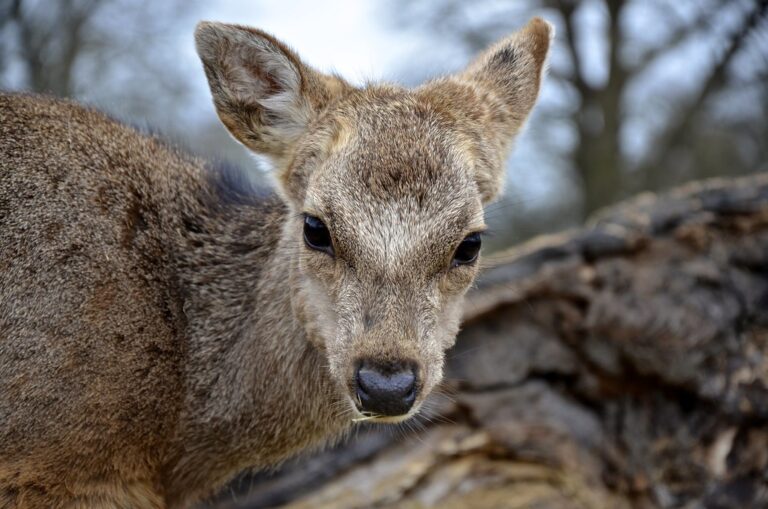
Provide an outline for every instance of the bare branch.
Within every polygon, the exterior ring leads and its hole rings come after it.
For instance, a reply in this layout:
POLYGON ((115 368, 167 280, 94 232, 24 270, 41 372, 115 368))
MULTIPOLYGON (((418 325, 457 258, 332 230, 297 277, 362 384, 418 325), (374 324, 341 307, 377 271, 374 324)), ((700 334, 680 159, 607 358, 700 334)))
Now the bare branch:
POLYGON ((643 55, 641 59, 632 69, 635 74, 639 74, 646 70, 658 57, 668 52, 686 40, 692 35, 700 30, 712 25, 712 21, 721 16, 721 12, 717 9, 702 9, 692 22, 686 23, 680 21, 674 32, 670 38, 657 46, 649 50, 643 55))
POLYGON ((571 57, 574 72, 573 81, 574 85, 580 93, 582 99, 593 92, 592 87, 584 80, 583 67, 583 63, 576 44, 575 25, 573 17, 576 7, 576 3, 569 0, 556 0, 555 4, 563 19, 566 29, 566 39, 567 47, 571 57))
POLYGON ((664 166, 674 148, 680 144, 692 125, 696 113, 700 110, 712 93, 722 86, 725 81, 727 69, 734 56, 737 54, 752 31, 763 18, 768 10, 768 1, 761 0, 750 14, 746 16, 741 26, 734 31, 721 58, 713 68, 699 91, 682 112, 668 126, 657 138, 656 147, 649 159, 641 166, 647 184, 651 183, 664 166))

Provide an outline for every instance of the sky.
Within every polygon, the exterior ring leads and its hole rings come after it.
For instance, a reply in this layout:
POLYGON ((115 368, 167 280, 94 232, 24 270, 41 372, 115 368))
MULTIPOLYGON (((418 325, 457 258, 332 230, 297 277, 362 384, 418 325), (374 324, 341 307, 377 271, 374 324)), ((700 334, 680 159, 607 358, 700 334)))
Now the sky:
MULTIPOLYGON (((258 2, 251 2, 240 0, 226 0, 205 5, 200 11, 200 19, 250 25, 271 33, 294 49, 305 62, 322 71, 334 71, 356 84, 363 84, 366 80, 393 79, 404 59, 411 57, 414 45, 425 44, 425 38, 413 33, 393 33, 383 18, 389 15, 385 3, 355 0, 336 0, 331 3, 323 3, 311 0, 289 0, 258 2)), ((189 58, 196 60, 193 46, 188 45, 185 52, 189 58)))

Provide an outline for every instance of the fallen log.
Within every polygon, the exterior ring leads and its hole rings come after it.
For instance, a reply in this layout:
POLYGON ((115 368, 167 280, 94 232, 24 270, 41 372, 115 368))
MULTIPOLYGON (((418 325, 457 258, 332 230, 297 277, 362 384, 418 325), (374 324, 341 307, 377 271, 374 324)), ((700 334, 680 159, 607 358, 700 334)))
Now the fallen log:
POLYGON ((660 196, 648 194, 601 212, 586 229, 540 238, 488 260, 488 268, 469 296, 463 330, 449 359, 445 386, 428 415, 400 430, 369 426, 339 447, 293 461, 275 473, 243 477, 215 506, 222 507, 361 508, 365 507, 442 508, 731 508, 768 507, 768 174, 733 180, 716 180, 693 184, 660 196))

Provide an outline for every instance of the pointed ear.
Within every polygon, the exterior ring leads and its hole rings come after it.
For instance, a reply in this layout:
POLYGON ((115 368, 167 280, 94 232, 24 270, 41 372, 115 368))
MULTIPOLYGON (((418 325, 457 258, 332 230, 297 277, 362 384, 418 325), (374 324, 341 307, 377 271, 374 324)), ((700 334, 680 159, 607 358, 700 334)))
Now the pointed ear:
POLYGON ((525 120, 537 98, 551 40, 554 36, 554 26, 540 18, 533 18, 521 30, 498 42, 484 52, 460 75, 463 79, 475 83, 500 102, 496 105, 501 126, 510 134, 515 134, 525 120))
POLYGON ((464 128, 475 141, 476 163, 476 181, 484 202, 492 200, 500 191, 504 180, 504 163, 510 145, 523 126, 538 97, 550 44, 554 36, 554 26, 540 18, 533 18, 527 25, 517 32, 493 45, 480 55, 460 74, 435 83, 432 87, 432 93, 437 93, 460 115, 464 128))
POLYGON ((271 157, 279 164, 306 129, 311 120, 331 102, 352 87, 340 78, 320 73, 303 64, 294 52, 267 33, 243 26, 208 22, 202 22, 196 27, 195 38, 197 52, 203 63, 217 113, 223 123, 235 138, 254 151, 271 157))

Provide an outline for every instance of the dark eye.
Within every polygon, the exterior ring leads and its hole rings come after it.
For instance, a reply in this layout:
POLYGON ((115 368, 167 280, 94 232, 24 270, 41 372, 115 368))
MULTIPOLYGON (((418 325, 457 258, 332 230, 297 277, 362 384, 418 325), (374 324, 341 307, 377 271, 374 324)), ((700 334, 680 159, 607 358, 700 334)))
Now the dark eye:
POLYGON ((479 232, 475 232, 466 236, 464 240, 459 245, 454 254, 453 261, 453 266, 464 265, 468 265, 474 263, 477 259, 481 246, 481 236, 479 232))
POLYGON ((325 224, 317 217, 306 215, 304 222, 303 234, 306 245, 312 249, 325 252, 333 256, 332 243, 330 233, 325 224))

